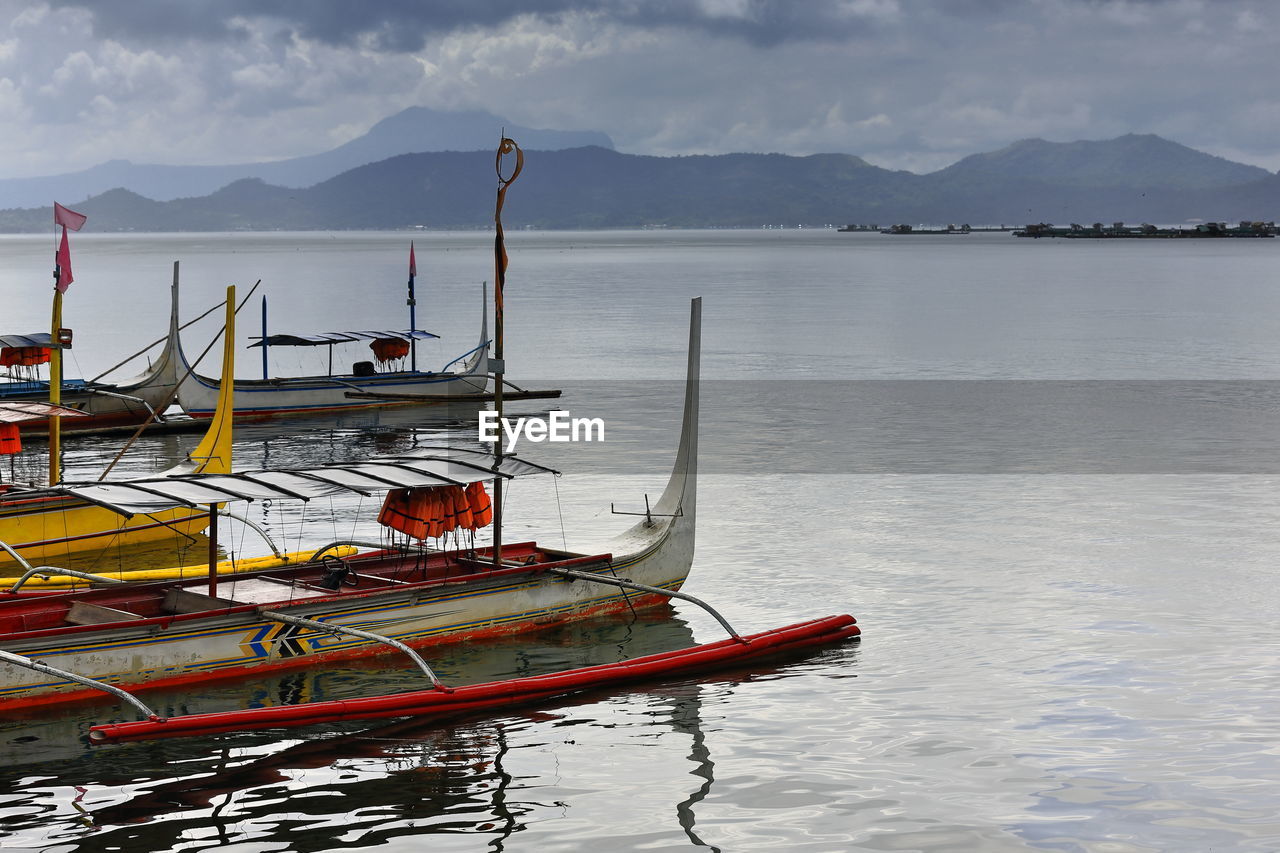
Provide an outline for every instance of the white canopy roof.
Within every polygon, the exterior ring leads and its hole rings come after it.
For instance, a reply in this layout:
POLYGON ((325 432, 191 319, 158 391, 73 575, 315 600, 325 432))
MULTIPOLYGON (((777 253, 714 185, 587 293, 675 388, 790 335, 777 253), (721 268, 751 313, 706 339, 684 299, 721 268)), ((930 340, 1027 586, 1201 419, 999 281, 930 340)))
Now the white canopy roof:
POLYGON ((110 509, 125 516, 215 503, 261 500, 306 500, 349 492, 370 495, 394 489, 467 484, 477 481, 557 471, 514 457, 504 457, 497 467, 492 456, 482 451, 453 448, 425 448, 402 456, 373 458, 365 462, 326 465, 286 470, 270 469, 222 474, 185 474, 118 481, 83 483, 65 483, 45 489, 7 493, 6 499, 52 494, 70 495, 110 509))
POLYGON ((0 335, 0 346, 21 348, 30 347, 48 347, 52 345, 52 338, 49 332, 40 332, 27 335, 12 334, 8 335, 0 335))
POLYGON ((329 332, 310 335, 277 334, 258 339, 250 348, 266 345, 271 346, 317 346, 360 341, 385 339, 407 341, 433 339, 440 336, 422 330, 404 331, 383 330, 351 331, 329 332))
POLYGON ((86 417, 87 413, 74 409, 38 401, 0 401, 0 423, 12 423, 33 420, 39 420, 53 416, 66 417, 86 417))

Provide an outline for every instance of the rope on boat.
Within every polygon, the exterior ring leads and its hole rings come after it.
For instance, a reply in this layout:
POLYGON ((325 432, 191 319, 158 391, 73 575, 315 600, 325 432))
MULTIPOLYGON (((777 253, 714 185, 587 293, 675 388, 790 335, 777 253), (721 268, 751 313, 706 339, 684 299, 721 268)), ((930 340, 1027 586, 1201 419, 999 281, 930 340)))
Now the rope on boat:
MULTIPOLYGON (((100 476, 98 481, 103 481, 110 472, 145 430, 153 421, 158 413, 166 410, 176 398, 179 390, 184 382, 192 375, 202 359, 206 356, 226 330, 225 324, 198 358, 188 368, 172 389, 158 409, 145 421, 138 428, 108 465, 100 476)), ((235 309, 236 314, 242 308, 260 284, 259 279, 235 309)), ((175 263, 175 279, 177 275, 176 262, 175 263)))
POLYGON ((284 559, 284 554, 280 548, 275 544, 265 529, 250 519, 245 515, 222 508, 218 510, 218 515, 242 522, 243 524, 257 532, 263 539, 276 557, 280 559, 284 559))
MULTIPOLYGON (((107 375, 142 355, 157 345, 165 342, 168 338, 167 334, 129 357, 87 381, 95 382, 100 380, 107 375)), ((192 320, 179 326, 179 331, 184 330, 215 311, 223 307, 220 302, 192 320)))

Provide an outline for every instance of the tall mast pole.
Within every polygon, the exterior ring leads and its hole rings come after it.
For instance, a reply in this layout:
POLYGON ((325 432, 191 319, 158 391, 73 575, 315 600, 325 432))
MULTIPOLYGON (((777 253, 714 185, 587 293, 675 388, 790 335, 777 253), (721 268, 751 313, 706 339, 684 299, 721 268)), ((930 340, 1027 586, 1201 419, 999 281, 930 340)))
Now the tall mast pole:
MULTIPOLYGON (((59 406, 61 402, 62 368, 62 351, 59 336, 62 325, 62 310, 63 292, 55 287, 52 310, 50 360, 50 391, 49 398, 52 406, 59 406)), ((56 485, 61 480, 60 419, 55 413, 49 417, 49 485, 56 485)), ((55 284, 60 276, 60 268, 55 265, 55 284)))
POLYGON ((261 297, 261 332, 262 336, 261 343, 262 354, 261 358, 262 362, 262 378, 265 380, 269 378, 268 345, 267 339, 268 331, 268 307, 266 294, 261 297))
MULTIPOLYGON (((504 346, 504 324, 503 295, 507 262, 501 216, 507 188, 516 180, 523 166, 523 152, 514 141, 504 136, 498 148, 495 161, 498 183, 495 213, 495 317, 494 358, 489 361, 494 374, 495 388, 494 400, 498 423, 502 423, 503 406, 504 346), (503 176, 503 156, 515 153, 515 164, 509 176, 503 176)), ((494 516, 493 551, 494 570, 501 568, 502 530, 502 478, 495 475, 493 504, 494 516)), ((503 456, 501 433, 494 445, 494 468, 500 467, 503 456)))
POLYGON ((408 293, 407 302, 409 309, 411 360, 411 370, 416 372, 417 368, 416 355, 416 300, 415 291, 416 261, 413 241, 411 241, 409 261, 408 293))
MULTIPOLYGON (((63 367, 62 348, 70 348, 71 339, 70 332, 62 330, 62 294, 74 280, 72 271, 67 230, 78 231, 84 224, 87 217, 54 202, 54 228, 61 227, 61 239, 55 251, 55 264, 53 273, 55 286, 51 322, 50 363, 50 403, 54 406, 60 406, 63 367)), ((49 485, 57 485, 61 475, 60 418, 53 414, 49 419, 49 485)))

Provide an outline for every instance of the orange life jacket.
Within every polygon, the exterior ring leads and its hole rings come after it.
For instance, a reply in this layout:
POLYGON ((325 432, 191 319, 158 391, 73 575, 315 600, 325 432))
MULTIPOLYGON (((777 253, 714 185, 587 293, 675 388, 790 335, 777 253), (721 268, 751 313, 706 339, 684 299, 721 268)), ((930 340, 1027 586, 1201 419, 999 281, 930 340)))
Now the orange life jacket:
POLYGON ((0 455, 7 455, 20 453, 22 449, 19 427, 16 423, 9 423, 0 423, 0 455))
POLYGON ((467 496, 461 486, 447 486, 449 496, 458 527, 464 529, 475 530, 476 526, 467 496))
POLYGON ((422 511, 427 520, 427 535, 432 538, 437 538, 441 536, 448 530, 446 516, 446 511, 437 488, 427 488, 421 490, 422 511))
POLYGON ((475 481, 468 485, 464 491, 467 498, 474 525, 473 529, 477 529, 491 524, 493 520, 492 503, 485 489, 483 482, 475 481))
POLYGON ((384 363, 390 360, 403 358, 410 353, 410 345, 408 341, 396 339, 375 339, 369 345, 379 362, 384 363))
POLYGON ((429 518, 424 517, 421 497, 415 493, 423 490, 403 489, 388 491, 378 518, 380 524, 420 540, 428 537, 429 518))
POLYGON ((0 366, 10 367, 15 366, 33 366, 50 362, 50 348, 44 347, 2 347, 0 351, 0 366))

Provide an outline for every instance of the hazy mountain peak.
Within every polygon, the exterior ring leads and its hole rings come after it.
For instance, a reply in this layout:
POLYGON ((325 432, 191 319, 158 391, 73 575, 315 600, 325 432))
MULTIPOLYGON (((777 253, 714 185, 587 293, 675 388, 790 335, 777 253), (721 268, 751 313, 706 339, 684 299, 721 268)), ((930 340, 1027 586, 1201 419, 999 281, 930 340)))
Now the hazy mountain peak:
POLYGON ((1023 139, 996 151, 972 155, 935 174, 946 177, 959 178, 997 173, 1003 177, 1028 179, 1069 186, 1207 188, 1244 184, 1267 177, 1270 173, 1263 169, 1234 162, 1187 147, 1154 134, 1131 133, 1109 140, 1084 140, 1065 143, 1050 142, 1042 139, 1023 139))
MULTIPOLYGON (((296 161, 341 160, 350 168, 401 154, 434 151, 471 151, 496 149, 503 133, 513 138, 526 150, 556 150, 593 145, 613 149, 612 140, 604 133, 592 131, 539 130, 516 125, 485 111, 441 111, 423 107, 411 107, 379 121, 365 134, 331 151, 296 161)), ((292 181, 273 181, 295 185, 292 181)))
POLYGON ((404 153, 451 150, 486 150, 495 149, 503 134, 514 139, 524 148, 530 150, 555 150, 591 146, 614 149, 613 143, 609 135, 596 131, 570 131, 537 129, 519 126, 483 110, 442 111, 424 107, 409 107, 376 123, 362 139, 397 139, 404 153), (415 147, 403 148, 408 142, 415 147))
POLYGON ((312 186, 354 168, 399 155, 435 151, 471 151, 495 149, 504 131, 526 150, 553 150, 590 146, 613 149, 613 141, 603 132, 547 130, 523 127, 481 110, 443 111, 420 107, 411 107, 379 121, 364 134, 332 150, 307 156, 264 163, 194 166, 136 164, 124 159, 109 160, 79 172, 34 178, 0 179, 0 209, 34 207, 48 204, 53 197, 69 202, 103 193, 110 188, 124 186, 151 199, 163 201, 205 195, 242 178, 259 178, 270 184, 298 188, 312 186))
POLYGON ((92 201, 101 202, 115 203, 124 202, 151 202, 151 200, 139 195, 125 188, 117 187, 106 191, 96 197, 92 201))

